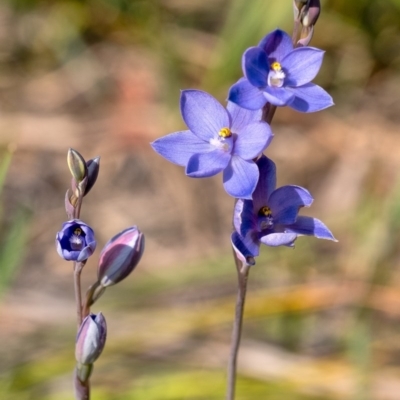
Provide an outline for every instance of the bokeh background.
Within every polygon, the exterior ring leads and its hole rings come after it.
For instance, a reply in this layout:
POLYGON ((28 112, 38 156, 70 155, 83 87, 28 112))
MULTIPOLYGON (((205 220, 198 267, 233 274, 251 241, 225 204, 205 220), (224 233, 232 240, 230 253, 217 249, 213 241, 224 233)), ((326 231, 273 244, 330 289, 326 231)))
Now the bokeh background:
MULTIPOLYGON (((66 218, 62 202, 70 181, 65 157, 70 146, 87 158, 102 156, 99 180, 85 200, 81 217, 96 230, 99 250, 113 234, 136 223, 146 235, 146 252, 136 272, 116 287, 110 288, 92 310, 104 312, 108 323, 108 343, 93 372, 93 400, 213 400, 224 398, 226 369, 236 289, 236 273, 232 259, 229 239, 233 201, 223 191, 220 176, 204 180, 186 179, 183 170, 153 153, 148 143, 164 134, 184 128, 177 105, 181 88, 202 88, 224 102, 229 86, 241 76, 241 54, 276 26, 292 32, 292 0, 3 0, 0 5, 0 152, 1 221, 0 240, 0 396, 1 400, 72 400, 71 372, 74 367, 75 312, 71 264, 60 259, 54 248, 54 236, 66 218)), ((312 44, 326 51, 323 66, 315 82, 330 91, 337 106, 315 114, 300 114, 290 109, 278 109, 272 126, 276 136, 266 153, 278 164, 278 185, 295 184, 307 187, 315 197, 314 205, 303 213, 323 219, 339 240, 338 244, 300 237, 294 250, 265 248, 251 272, 240 359, 237 400, 310 400, 396 400, 400 394, 400 0, 325 0, 312 44)), ((84 287, 94 282, 98 252, 86 265, 83 276, 84 287)))

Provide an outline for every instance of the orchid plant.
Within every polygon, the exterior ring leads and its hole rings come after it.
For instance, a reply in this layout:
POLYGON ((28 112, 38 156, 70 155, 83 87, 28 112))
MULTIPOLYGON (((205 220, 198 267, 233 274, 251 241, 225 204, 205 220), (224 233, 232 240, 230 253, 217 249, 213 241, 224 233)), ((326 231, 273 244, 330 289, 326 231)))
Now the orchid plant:
POLYGON ((264 154, 273 137, 270 125, 277 107, 288 106, 297 111, 308 113, 322 110, 333 105, 332 97, 322 88, 312 82, 321 67, 324 51, 309 46, 320 11, 320 0, 293 0, 294 28, 292 37, 278 29, 266 35, 257 46, 248 48, 242 56, 243 77, 230 88, 226 109, 211 95, 202 91, 193 89, 181 91, 180 112, 189 130, 175 132, 158 139, 151 144, 155 151, 172 163, 185 167, 186 175, 193 178, 210 177, 222 172, 224 190, 236 200, 233 212, 233 230, 231 240, 238 277, 238 291, 228 371, 226 400, 235 399, 236 368, 240 341, 247 284, 250 268, 255 265, 261 243, 271 247, 284 246, 292 247, 299 236, 307 236, 336 241, 329 229, 319 219, 298 215, 301 208, 310 206, 313 200, 311 194, 303 187, 291 185, 276 188, 276 168, 274 162, 264 154))
MULTIPOLYGON (((333 105, 332 97, 323 89, 312 82, 321 67, 324 52, 309 46, 320 11, 320 0, 293 0, 295 18, 292 38, 279 28, 268 34, 255 46, 245 50, 242 59, 243 77, 230 87, 226 109, 211 94, 193 89, 181 91, 180 110, 188 129, 169 134, 154 141, 151 145, 155 151, 169 161, 185 168, 186 175, 193 178, 206 178, 222 173, 224 190, 235 199, 232 217, 233 225, 231 241, 238 280, 238 289, 228 369, 226 400, 235 400, 236 370, 249 272, 255 264, 262 244, 272 247, 283 246, 292 247, 299 236, 313 236, 320 239, 336 240, 326 225, 318 219, 299 215, 300 208, 311 206, 313 199, 307 189, 292 184, 276 188, 276 165, 265 153, 274 136, 270 126, 277 107, 287 106, 297 111, 307 113, 322 110, 333 105)), ((91 307, 109 287, 117 284, 128 276, 140 261, 144 250, 144 236, 136 226, 129 227, 112 237, 101 251, 98 265, 97 278, 82 299, 80 275, 87 261, 95 252, 97 243, 94 230, 80 218, 83 200, 95 184, 99 170, 100 161, 98 157, 87 161, 75 150, 69 149, 67 159, 72 178, 71 188, 66 192, 65 207, 68 218, 56 236, 56 248, 60 257, 73 263, 75 296, 77 313, 76 362, 74 377, 75 399, 90 400, 90 381, 93 365, 104 349, 107 333, 106 320, 102 313, 91 313, 91 307)))
POLYGON ((94 185, 97 179, 100 163, 99 157, 87 161, 75 150, 69 149, 67 159, 69 168, 72 175, 71 189, 66 190, 65 205, 68 221, 64 222, 61 229, 56 235, 56 249, 62 259, 73 262, 75 298, 77 313, 77 331, 75 351, 76 365, 73 382, 76 400, 90 400, 90 378, 94 363, 101 354, 105 346, 107 334, 107 327, 105 318, 101 312, 95 314, 91 313, 90 308, 100 297, 108 287, 117 284, 128 276, 140 261, 144 250, 144 236, 136 226, 132 226, 113 236, 106 244, 100 254, 97 272, 97 279, 87 290, 85 299, 82 299, 81 286, 81 273, 88 260, 93 254, 97 245, 94 230, 79 218, 83 199, 94 185))

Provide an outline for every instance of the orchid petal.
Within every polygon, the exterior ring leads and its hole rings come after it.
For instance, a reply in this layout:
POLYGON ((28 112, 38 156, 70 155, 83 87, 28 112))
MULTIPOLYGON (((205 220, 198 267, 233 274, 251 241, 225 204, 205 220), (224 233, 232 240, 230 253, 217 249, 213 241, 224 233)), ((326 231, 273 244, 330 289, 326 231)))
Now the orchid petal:
POLYGON ((295 222, 298 214, 299 208, 306 206, 306 207, 310 206, 313 201, 311 194, 304 188, 297 186, 287 185, 289 186, 283 186, 277 189, 270 195, 268 205, 272 212, 274 223, 279 224, 291 224, 295 222))
POLYGON ((271 194, 275 189, 276 185, 276 167, 273 161, 268 158, 264 155, 263 155, 257 160, 257 164, 259 169, 260 177, 256 188, 253 194, 254 213, 258 215, 258 212, 262 207, 267 205, 269 198, 271 194))
POLYGON ((261 153, 265 150, 270 143, 272 139, 273 135, 269 125, 265 122, 260 121, 248 125, 239 132, 238 131, 238 136, 233 149, 233 155, 236 155, 246 160, 250 160, 255 158, 261 153))
MULTIPOLYGON (((236 253, 240 252, 239 253, 242 263, 244 259, 248 262, 249 258, 255 257, 259 255, 259 245, 258 241, 256 241, 249 235, 246 237, 240 236, 237 232, 233 232, 231 236, 231 242, 234 249, 236 253)), ((255 263, 250 265, 256 264, 255 263)))
POLYGON ((251 85, 249 81, 245 78, 241 78, 239 81, 232 86, 229 91, 228 100, 239 105, 241 107, 251 110, 259 110, 265 105, 267 101, 263 94, 263 91, 251 85))
POLYGON ((262 48, 268 55, 268 58, 270 62, 278 61, 279 62, 290 52, 293 50, 293 46, 291 37, 285 32, 281 30, 277 29, 266 36, 262 39, 258 46, 262 48))
POLYGON ((260 241, 264 244, 274 247, 281 246, 281 245, 288 246, 292 247, 297 237, 297 234, 293 233, 272 233, 264 236, 260 238, 260 241))
POLYGON ((252 85, 256 87, 261 88, 265 87, 267 84, 269 70, 270 68, 268 60, 267 55, 264 50, 259 47, 252 47, 247 49, 243 55, 242 62, 243 73, 250 83, 252 85))
POLYGON ((294 50, 285 56, 281 63, 284 70, 287 71, 287 76, 285 80, 285 86, 293 86, 297 87, 306 84, 315 78, 321 66, 323 58, 324 52, 318 49, 309 47, 302 47, 294 50))
POLYGON ((190 158, 195 154, 200 153, 204 153, 212 151, 215 148, 211 144, 200 139, 190 131, 186 130, 187 131, 176 132, 160 138, 151 143, 152 148, 159 154, 172 163, 182 166, 186 166, 190 158))
POLYGON ((242 236, 246 236, 248 232, 253 231, 257 231, 257 216, 253 212, 253 201, 249 200, 238 199, 235 205, 233 219, 234 226, 237 232, 242 236))
POLYGON ((223 176, 223 185, 228 194, 236 198, 251 199, 251 196, 257 184, 259 173, 257 166, 253 161, 247 161, 237 156, 232 156, 230 163, 224 171, 223 176))
POLYGON ((285 231, 295 233, 301 235, 315 236, 316 238, 337 241, 329 230, 324 223, 318 219, 310 217, 304 216, 299 216, 294 224, 289 225, 285 227, 285 231))
POLYGON ((278 106, 285 106, 292 102, 295 97, 295 93, 289 90, 285 87, 274 87, 268 86, 264 88, 264 90, 263 94, 267 101, 272 104, 278 106))
POLYGON ((217 149, 208 153, 198 154, 194 154, 189 160, 186 169, 186 174, 191 177, 198 178, 209 177, 215 175, 225 169, 229 162, 231 158, 231 154, 220 150, 221 149, 217 149))
POLYGON ((287 88, 294 93, 295 97, 292 102, 288 105, 292 108, 298 111, 307 113, 319 111, 326 108, 331 106, 334 104, 331 96, 323 89, 319 86, 312 83, 307 84, 293 89, 287 88))
POLYGON ((231 132, 239 132, 247 125, 253 122, 261 121, 262 116, 262 112, 261 108, 256 110, 249 110, 239 106, 234 103, 229 101, 227 105, 227 109, 231 117, 231 132))
POLYGON ((230 119, 227 111, 214 97, 207 93, 199 90, 184 90, 181 95, 180 104, 182 117, 190 130, 199 138, 205 141, 208 141, 212 138, 216 137, 220 130, 225 127, 230 127, 230 119))

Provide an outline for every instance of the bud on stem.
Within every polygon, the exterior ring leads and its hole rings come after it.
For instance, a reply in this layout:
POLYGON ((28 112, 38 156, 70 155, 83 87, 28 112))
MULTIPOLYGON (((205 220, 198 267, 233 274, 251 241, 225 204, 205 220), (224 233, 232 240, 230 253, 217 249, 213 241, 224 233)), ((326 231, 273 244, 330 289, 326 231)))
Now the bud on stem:
POLYGON ((104 247, 100 255, 98 270, 98 282, 104 287, 110 286, 116 284, 126 278, 133 270, 139 262, 144 251, 144 234, 135 226, 128 228, 114 236, 104 247))
POLYGON ((72 176, 78 184, 82 182, 87 176, 88 172, 87 168, 86 163, 82 155, 74 149, 70 148, 67 155, 67 160, 68 166, 72 175, 72 176))

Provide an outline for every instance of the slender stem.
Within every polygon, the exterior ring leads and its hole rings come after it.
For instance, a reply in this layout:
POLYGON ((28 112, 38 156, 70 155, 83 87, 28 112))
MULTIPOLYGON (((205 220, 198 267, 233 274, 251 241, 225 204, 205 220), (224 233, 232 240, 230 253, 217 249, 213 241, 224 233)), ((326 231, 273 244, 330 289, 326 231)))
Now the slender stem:
POLYGON ((85 300, 83 303, 82 308, 82 320, 90 314, 90 307, 104 292, 106 288, 101 285, 99 281, 97 281, 92 285, 90 286, 86 293, 85 300))
POLYGON ((85 264, 85 262, 74 262, 74 285, 75 297, 77 312, 77 319, 78 331, 79 329, 83 319, 82 314, 82 303, 81 286, 81 282, 80 278, 82 270, 85 264))
POLYGON ((228 365, 227 391, 226 400, 234 400, 235 396, 235 392, 237 368, 237 361, 240 344, 242 329, 244 310, 247 287, 248 276, 250 270, 249 266, 243 265, 238 259, 235 253, 234 254, 238 277, 238 288, 235 312, 235 316, 232 333, 231 348, 228 365))
POLYGON ((76 370, 74 372, 74 379, 73 377, 74 382, 75 398, 77 400, 89 400, 90 398, 90 383, 88 378, 86 382, 83 382, 78 378, 76 370))

